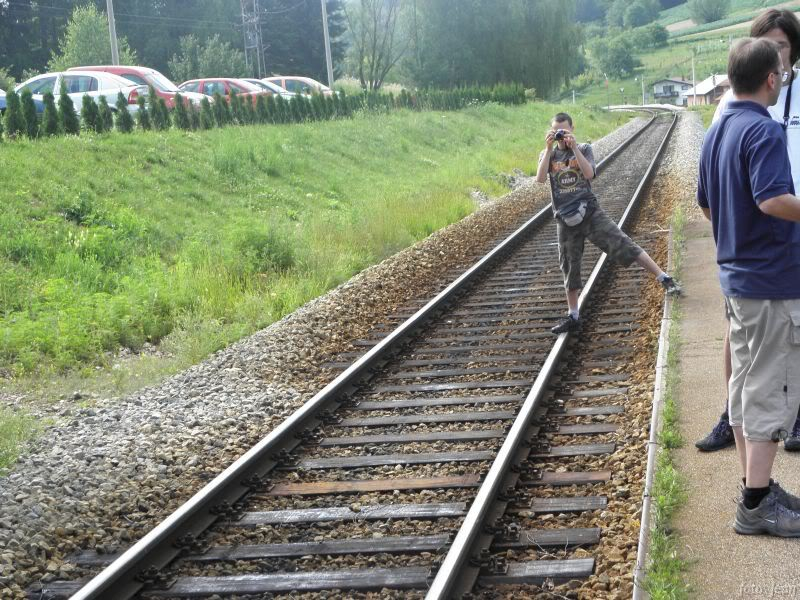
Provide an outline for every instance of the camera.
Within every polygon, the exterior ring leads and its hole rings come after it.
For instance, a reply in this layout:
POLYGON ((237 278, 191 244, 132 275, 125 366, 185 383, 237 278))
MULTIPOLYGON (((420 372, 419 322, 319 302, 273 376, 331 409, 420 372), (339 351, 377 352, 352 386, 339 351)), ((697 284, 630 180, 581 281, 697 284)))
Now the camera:
POLYGON ((557 141, 562 141, 568 133, 569 132, 563 129, 560 129, 555 132, 554 139, 557 141))

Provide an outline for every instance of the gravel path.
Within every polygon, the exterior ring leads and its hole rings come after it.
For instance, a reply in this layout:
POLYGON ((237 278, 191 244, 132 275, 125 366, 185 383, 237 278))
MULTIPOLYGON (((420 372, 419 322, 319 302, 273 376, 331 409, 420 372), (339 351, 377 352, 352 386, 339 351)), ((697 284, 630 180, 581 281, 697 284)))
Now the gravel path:
MULTIPOLYGON (((467 266, 488 249, 488 242, 509 231, 549 201, 548 188, 517 178, 514 191, 496 202, 484 204, 475 213, 373 267, 269 327, 217 353, 199 365, 123 399, 99 399, 93 408, 80 408, 62 402, 57 424, 47 429, 0 484, 0 598, 22 598, 24 588, 35 582, 70 577, 71 567, 62 559, 79 548, 108 547, 136 540, 317 392, 333 375, 316 366, 364 335, 396 307, 414 298, 428 296, 442 287, 440 278, 454 268, 467 266)), ((637 118, 593 145, 599 160, 643 123, 637 118)))

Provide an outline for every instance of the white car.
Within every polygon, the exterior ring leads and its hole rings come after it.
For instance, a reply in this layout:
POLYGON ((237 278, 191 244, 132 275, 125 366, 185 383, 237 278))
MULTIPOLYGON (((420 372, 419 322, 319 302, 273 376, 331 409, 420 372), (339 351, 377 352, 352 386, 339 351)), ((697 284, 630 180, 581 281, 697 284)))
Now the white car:
POLYGON ((82 71, 80 72, 64 72, 48 73, 36 76, 16 86, 15 91, 19 93, 28 88, 36 99, 40 99, 46 92, 52 92, 57 103, 60 95, 61 81, 65 83, 68 95, 73 102, 76 112, 80 113, 83 95, 87 94, 97 102, 101 96, 105 97, 112 111, 116 111, 117 96, 120 91, 127 100, 129 113, 134 114, 138 111, 138 96, 148 96, 148 86, 137 85, 119 76, 104 72, 82 71))
POLYGON ((296 94, 288 91, 276 84, 264 79, 244 78, 244 80, 257 86, 260 88, 270 92, 274 95, 280 95, 285 100, 291 100, 296 94))

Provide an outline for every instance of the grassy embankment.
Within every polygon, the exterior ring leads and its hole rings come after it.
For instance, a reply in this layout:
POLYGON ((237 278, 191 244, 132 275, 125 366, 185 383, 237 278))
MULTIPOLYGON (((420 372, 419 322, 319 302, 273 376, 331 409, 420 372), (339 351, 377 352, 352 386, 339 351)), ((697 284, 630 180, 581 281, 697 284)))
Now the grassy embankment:
MULTIPOLYGON (((686 559, 679 555, 677 541, 672 530, 672 518, 675 512, 686 500, 686 487, 684 479, 675 467, 673 451, 682 446, 684 442, 679 428, 678 393, 680 380, 679 357, 681 347, 680 328, 681 315, 679 303, 673 302, 670 316, 671 320, 667 358, 665 389, 659 437, 659 450, 653 482, 653 518, 645 581, 645 588, 653 600, 682 600, 688 597, 688 588, 684 577, 688 566, 686 559)), ((679 205, 674 211, 671 225, 673 249, 672 270, 679 279, 683 268, 683 247, 685 243, 685 212, 679 205)))
MULTIPOLYGON (((203 133, 155 132, 6 143, 0 153, 1 186, 0 243, 0 377, 0 390, 32 392, 43 385, 47 394, 81 389, 119 395, 194 363, 225 345, 271 323, 359 271, 475 210, 468 190, 478 187, 493 196, 504 192, 494 175, 519 167, 531 172, 549 119, 561 106, 536 103, 519 107, 479 106, 455 113, 413 112, 360 116, 348 121, 223 129, 203 133), (116 352, 125 347, 138 352, 146 342, 160 344, 171 358, 149 356, 119 362, 116 352)), ((630 117, 575 109, 581 137, 597 139, 630 117)), ((8 409, 0 421, 15 417, 8 409)))

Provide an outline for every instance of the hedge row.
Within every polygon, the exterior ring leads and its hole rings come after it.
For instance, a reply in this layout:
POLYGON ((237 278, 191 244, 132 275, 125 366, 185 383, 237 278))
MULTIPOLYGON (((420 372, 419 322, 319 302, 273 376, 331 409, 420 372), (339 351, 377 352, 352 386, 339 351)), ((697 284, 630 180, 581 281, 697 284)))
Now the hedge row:
POLYGON ((148 97, 139 96, 135 123, 128 109, 128 102, 122 93, 118 94, 115 114, 102 95, 97 103, 88 95, 83 96, 79 122, 73 103, 62 84, 57 108, 52 93, 44 94, 45 111, 40 123, 30 91, 26 90, 19 96, 12 91, 7 97, 7 109, 0 125, 0 140, 5 126, 5 136, 10 139, 43 137, 55 135, 78 135, 81 129, 101 133, 115 129, 123 133, 131 132, 136 126, 142 130, 164 130, 172 127, 185 130, 206 129, 231 125, 295 123, 351 117, 356 111, 385 111, 401 109, 422 110, 459 110, 471 104, 494 102, 505 104, 523 104, 526 100, 523 86, 515 84, 441 90, 424 90, 411 93, 404 90, 397 96, 377 92, 348 96, 343 91, 329 96, 315 95, 309 98, 298 95, 287 101, 280 96, 257 96, 256 100, 233 93, 227 99, 217 93, 212 104, 206 96, 198 107, 188 105, 180 94, 175 94, 175 107, 171 110, 151 87, 148 97))

